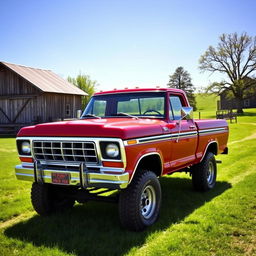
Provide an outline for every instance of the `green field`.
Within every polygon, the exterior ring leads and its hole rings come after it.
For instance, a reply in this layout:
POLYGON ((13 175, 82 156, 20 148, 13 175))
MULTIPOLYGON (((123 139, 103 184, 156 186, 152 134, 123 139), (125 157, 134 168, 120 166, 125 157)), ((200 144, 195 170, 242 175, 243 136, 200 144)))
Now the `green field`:
POLYGON ((201 118, 215 118, 215 112, 217 108, 217 101, 219 100, 219 96, 214 95, 212 94, 198 93, 197 95, 196 93, 197 110, 194 114, 194 118, 199 118, 199 111, 201 114, 201 118))
MULTIPOLYGON (((256 109, 245 110, 245 115, 238 118, 238 124, 230 124, 229 155, 221 155, 216 158, 222 160, 222 164, 218 165, 218 181, 216 187, 211 191, 204 193, 195 192, 192 188, 191 179, 187 174, 177 174, 161 178, 163 197, 160 217, 157 223, 145 231, 140 233, 127 232, 119 227, 117 205, 97 202, 89 202, 83 205, 76 205, 73 210, 47 217, 41 217, 35 214, 30 203, 30 189, 31 183, 16 180, 13 167, 19 162, 16 152, 14 139, 0 139, 0 252, 0 256, 19 255, 43 255, 47 256, 58 255, 180 255, 256 255, 256 167, 255 163, 256 155, 256 109)), ((215 110, 214 99, 199 96, 198 106, 204 117, 214 116, 215 110)))

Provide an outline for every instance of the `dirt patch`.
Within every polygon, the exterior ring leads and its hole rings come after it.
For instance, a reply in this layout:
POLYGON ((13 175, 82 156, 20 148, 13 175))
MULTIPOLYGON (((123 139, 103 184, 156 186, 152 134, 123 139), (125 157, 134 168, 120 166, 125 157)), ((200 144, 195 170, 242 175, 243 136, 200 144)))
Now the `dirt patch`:
POLYGON ((35 212, 27 212, 29 213, 25 213, 18 216, 10 219, 6 221, 0 223, 0 229, 3 229, 9 226, 13 226, 12 225, 27 219, 30 218, 35 215, 35 212))
POLYGON ((256 236, 251 234, 250 237, 245 240, 244 238, 238 237, 234 237, 232 243, 232 247, 234 247, 241 251, 242 250, 245 256, 250 256, 255 255, 256 251, 256 236))
POLYGON ((241 174, 234 177, 230 180, 228 181, 233 185, 234 185, 242 181, 243 179, 244 181, 244 178, 252 174, 255 170, 256 169, 251 169, 249 170, 248 170, 244 172, 241 173, 241 174))
POLYGON ((227 144, 230 145, 237 143, 243 142, 249 140, 256 139, 256 133, 253 134, 244 138, 240 140, 234 141, 227 144))

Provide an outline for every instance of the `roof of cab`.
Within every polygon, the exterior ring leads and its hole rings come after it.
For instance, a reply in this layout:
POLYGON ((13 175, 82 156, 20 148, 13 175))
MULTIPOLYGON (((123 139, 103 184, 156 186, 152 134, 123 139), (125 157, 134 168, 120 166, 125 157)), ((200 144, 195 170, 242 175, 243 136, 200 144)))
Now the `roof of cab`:
POLYGON ((103 91, 95 93, 94 95, 112 94, 121 93, 125 93, 142 92, 167 92, 180 93, 184 94, 184 92, 182 90, 173 88, 137 88, 133 89, 123 89, 119 90, 116 89, 108 91, 103 91))

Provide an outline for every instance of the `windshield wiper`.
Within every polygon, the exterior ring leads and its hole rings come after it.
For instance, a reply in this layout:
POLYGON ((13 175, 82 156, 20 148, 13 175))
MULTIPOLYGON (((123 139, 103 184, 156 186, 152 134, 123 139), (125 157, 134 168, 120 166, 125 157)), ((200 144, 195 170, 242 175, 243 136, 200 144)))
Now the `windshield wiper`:
POLYGON ((134 116, 123 112, 119 112, 115 114, 117 115, 115 116, 127 116, 127 117, 139 119, 137 116, 134 116))
POLYGON ((86 117, 91 117, 100 119, 102 118, 93 114, 86 114, 82 116, 81 119, 84 119, 86 117))

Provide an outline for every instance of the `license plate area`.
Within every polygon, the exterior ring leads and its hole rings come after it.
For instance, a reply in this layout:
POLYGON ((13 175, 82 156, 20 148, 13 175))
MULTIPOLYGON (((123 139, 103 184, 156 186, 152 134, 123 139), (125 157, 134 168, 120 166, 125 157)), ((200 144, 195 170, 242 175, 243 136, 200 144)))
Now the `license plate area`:
POLYGON ((62 184, 66 185, 70 184, 70 173, 51 173, 52 183, 57 184, 62 184))

